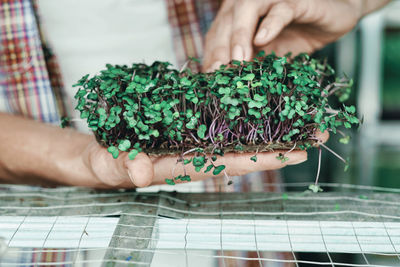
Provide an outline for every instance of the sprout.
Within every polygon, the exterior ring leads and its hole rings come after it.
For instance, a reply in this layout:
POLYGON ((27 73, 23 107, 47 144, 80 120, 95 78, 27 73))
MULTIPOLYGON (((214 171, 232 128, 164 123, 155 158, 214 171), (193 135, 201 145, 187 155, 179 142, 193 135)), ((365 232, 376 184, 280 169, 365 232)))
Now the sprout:
MULTIPOLYGON (((78 91, 75 96, 77 103, 76 109, 80 111, 82 119, 86 119, 88 125, 93 131, 99 143, 104 146, 116 159, 121 152, 128 152, 129 158, 133 160, 139 152, 159 154, 180 154, 183 166, 192 163, 196 171, 200 171, 206 166, 207 161, 211 162, 204 171, 217 175, 225 169, 224 165, 214 166, 215 155, 222 155, 226 152, 258 152, 278 150, 309 149, 316 142, 315 135, 316 130, 336 132, 339 127, 351 128, 359 123, 354 106, 342 106, 336 110, 330 106, 328 99, 348 95, 352 82, 334 77, 333 69, 323 61, 312 59, 304 53, 293 58, 260 54, 251 62, 232 61, 227 67, 223 65, 213 73, 194 73, 185 66, 181 71, 171 68, 168 62, 155 62, 150 65, 142 64, 122 65, 106 65, 106 69, 93 77, 85 76, 77 82, 78 91), (185 154, 191 154, 190 159, 182 159, 185 154)), ((188 181, 186 176, 165 181, 173 185, 177 180, 188 181)), ((288 160, 284 152, 276 158, 283 162, 288 160)), ((342 143, 348 142, 348 138, 341 138, 342 143)), ((258 157, 254 156, 250 160, 256 162, 258 157)))

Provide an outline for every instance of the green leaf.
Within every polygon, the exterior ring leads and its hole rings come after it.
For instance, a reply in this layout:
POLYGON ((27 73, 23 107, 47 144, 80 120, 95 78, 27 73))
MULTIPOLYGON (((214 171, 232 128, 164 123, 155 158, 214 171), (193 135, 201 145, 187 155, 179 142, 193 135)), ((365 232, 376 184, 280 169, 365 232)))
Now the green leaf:
POLYGON ((350 136, 346 136, 341 138, 340 137, 339 142, 344 144, 348 144, 350 140, 350 136))
POLYGON ((118 149, 122 151, 127 151, 131 146, 131 142, 129 140, 125 139, 126 140, 122 140, 119 144, 118 149))
POLYGON ((128 154, 128 156, 130 160, 134 160, 137 155, 139 152, 138 150, 134 149, 132 149, 128 154))
POLYGON ((327 129, 328 129, 328 125, 326 124, 321 124, 319 127, 319 128, 322 133, 327 129))
POLYGON ((354 114, 356 110, 354 106, 353 105, 351 106, 345 106, 345 109, 348 113, 353 114, 354 114))
POLYGON ((253 162, 257 162, 257 156, 255 155, 251 157, 250 160, 255 161, 253 162))
POLYGON ((242 144, 238 144, 235 146, 235 150, 239 151, 243 151, 243 145, 242 144))
POLYGON ((312 185, 309 185, 308 189, 312 191, 314 193, 322 192, 323 190, 320 186, 315 184, 310 184, 312 185))
POLYGON ((70 123, 70 119, 67 117, 62 117, 61 119, 61 123, 60 127, 63 128, 67 127, 70 123))
POLYGON ((322 119, 323 113, 322 111, 318 111, 315 116, 314 119, 315 122, 317 123, 321 123, 322 119))
POLYGON ((95 93, 89 93, 87 96, 88 99, 93 100, 97 100, 98 99, 98 95, 95 93))
POLYGON ((192 163, 193 161, 193 166, 198 167, 204 167, 205 161, 205 157, 203 156, 196 156, 195 158, 194 156, 192 163))
POLYGON ((214 166, 211 164, 208 166, 207 166, 206 170, 203 172, 205 173, 209 172, 214 166))
POLYGON ((248 113, 251 115, 255 116, 257 119, 261 118, 261 113, 256 110, 252 108, 250 109, 249 109, 248 113))
POLYGON ((274 67, 277 74, 281 74, 283 73, 283 69, 282 62, 278 60, 276 61, 274 61, 273 66, 274 67))
POLYGON ((240 115, 240 109, 237 108, 233 106, 232 105, 229 109, 229 111, 228 116, 230 120, 234 120, 235 118, 236 117, 240 115))
POLYGON ((224 85, 229 83, 230 79, 231 78, 227 76, 223 76, 220 74, 216 76, 216 80, 217 84, 219 84, 224 85))
POLYGON ((220 166, 216 166, 213 171, 213 175, 217 175, 221 173, 225 168, 225 165, 218 165, 220 166))
POLYGON ((192 84, 192 82, 190 80, 189 81, 187 77, 183 77, 180 82, 181 82, 182 85, 187 86, 191 86, 192 84))
POLYGON ((88 74, 84 76, 79 80, 78 81, 78 82, 71 87, 82 86, 86 83, 86 82, 89 76, 89 74, 88 74))
POLYGON ((165 179, 166 184, 171 185, 175 185, 175 181, 172 179, 165 179))
POLYGON ((266 96, 264 96, 266 95, 262 96, 258 94, 255 94, 254 96, 254 100, 262 102, 260 101, 262 101, 266 100, 266 96))
POLYGON ((344 172, 347 172, 349 168, 349 164, 347 163, 346 163, 344 168, 344 172))
POLYGON ((231 91, 229 87, 220 87, 218 91, 221 95, 222 94, 229 95, 231 91))
POLYGON ((199 126, 197 130, 197 134, 199 137, 199 138, 203 139, 205 137, 205 133, 207 129, 206 125, 203 124, 199 126))
POLYGON ((90 113, 88 110, 85 110, 81 112, 80 117, 82 119, 88 118, 90 113))
POLYGON ((197 118, 193 116, 193 117, 190 118, 190 120, 186 125, 187 128, 190 129, 195 129, 195 128, 197 124, 197 118))
POLYGON ((221 98, 221 103, 228 105, 230 105, 237 106, 239 103, 240 102, 236 99, 234 99, 226 95, 223 95, 225 96, 221 98))
POLYGON ((279 153, 279 154, 276 158, 282 162, 280 163, 284 163, 290 159, 283 154, 284 153, 279 153))
POLYGON ((190 101, 195 104, 197 104, 199 101, 200 100, 196 97, 193 97, 190 101))
POLYGON ((264 105, 262 103, 257 101, 253 101, 251 100, 248 105, 249 108, 255 108, 253 107, 260 108, 264 105))
POLYGON ((112 154, 112 155, 114 159, 118 158, 119 154, 119 152, 118 148, 114 146, 109 146, 111 147, 108 147, 107 151, 112 154))
POLYGON ((158 136, 159 138, 159 131, 156 129, 154 129, 150 131, 149 134, 152 135, 157 138, 158 136))
POLYGON ((255 78, 255 74, 251 73, 248 74, 241 78, 242 80, 247 81, 251 81, 255 78))
POLYGON ((182 176, 184 175, 180 175, 176 177, 175 176, 175 180, 187 181, 191 181, 191 179, 189 175, 186 175, 182 176))

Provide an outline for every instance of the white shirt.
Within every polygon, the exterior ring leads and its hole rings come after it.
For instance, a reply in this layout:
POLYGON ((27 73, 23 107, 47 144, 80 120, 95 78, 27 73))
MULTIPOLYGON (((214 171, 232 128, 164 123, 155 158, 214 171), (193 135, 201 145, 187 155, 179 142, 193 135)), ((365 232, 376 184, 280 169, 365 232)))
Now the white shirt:
MULTIPOLYGON (((149 64, 156 60, 163 61, 168 61, 176 65, 174 56, 172 35, 167 16, 166 0, 38 0, 41 27, 47 40, 57 57, 68 99, 73 99, 73 106, 68 107, 75 118, 79 118, 79 112, 74 110, 76 103, 73 97, 77 89, 72 87, 81 77, 87 74, 93 75, 105 68, 105 64, 124 64, 129 65, 135 62, 143 62, 149 64)), ((76 124, 79 130, 84 131, 88 129, 85 121, 76 124)))

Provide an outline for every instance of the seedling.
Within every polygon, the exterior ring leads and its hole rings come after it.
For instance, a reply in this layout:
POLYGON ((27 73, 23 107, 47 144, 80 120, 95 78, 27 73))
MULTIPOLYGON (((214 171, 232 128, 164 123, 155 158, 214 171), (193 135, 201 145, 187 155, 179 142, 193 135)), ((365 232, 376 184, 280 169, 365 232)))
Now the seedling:
MULTIPOLYGON (((116 158, 123 152, 129 153, 129 157, 132 161, 140 151, 150 154, 177 154, 184 166, 192 164, 197 172, 201 171, 215 175, 226 174, 224 165, 216 165, 217 155, 222 156, 227 152, 255 152, 250 160, 256 162, 258 152, 279 150, 308 149, 317 143, 316 130, 336 132, 339 127, 351 128, 355 124, 359 123, 354 106, 342 106, 334 109, 327 100, 336 96, 341 102, 347 99, 351 90, 352 81, 336 78, 333 70, 326 62, 311 58, 305 54, 294 57, 278 57, 274 54, 266 55, 261 53, 252 61, 233 61, 228 65, 223 65, 216 71, 209 73, 193 73, 188 67, 179 71, 170 67, 168 62, 155 62, 151 65, 142 64, 122 65, 106 65, 106 69, 93 77, 85 76, 75 85, 79 88, 75 96, 82 119, 86 119, 89 127, 93 130, 98 142, 103 146, 116 158)), ((165 180, 169 184, 173 184, 177 181, 190 181, 190 177, 186 175, 165 180)), ((276 159, 283 162, 288 160, 288 153, 281 153, 276 159)), ((343 137, 342 142, 347 143, 349 138, 343 137)))

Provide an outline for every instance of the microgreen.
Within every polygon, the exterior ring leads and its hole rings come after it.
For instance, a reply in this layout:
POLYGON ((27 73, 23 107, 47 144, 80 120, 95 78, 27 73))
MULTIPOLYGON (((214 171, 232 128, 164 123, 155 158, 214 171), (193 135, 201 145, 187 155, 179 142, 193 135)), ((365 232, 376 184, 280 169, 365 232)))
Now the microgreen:
MULTIPOLYGON (((85 76, 74 85, 79 88, 75 96, 77 103, 76 108, 93 131, 99 143, 107 148, 115 159, 123 152, 127 152, 132 161, 139 152, 154 153, 171 153, 182 154, 186 151, 194 151, 189 159, 183 160, 183 165, 192 164, 196 171, 212 172, 213 175, 218 175, 225 169, 224 165, 215 166, 216 155, 223 156, 225 152, 246 152, 279 150, 298 149, 305 150, 312 147, 316 141, 315 130, 335 132, 341 127, 350 128, 359 123, 354 106, 342 105, 334 108, 329 104, 332 97, 344 101, 349 97, 352 81, 336 77, 332 68, 323 61, 301 54, 295 57, 279 57, 274 54, 267 55, 260 53, 252 62, 233 61, 228 65, 221 65, 217 71, 209 73, 194 73, 186 66, 179 71, 170 67, 170 63, 157 61, 152 64, 113 65, 107 64, 105 69, 93 77, 85 76)), ((189 181, 187 175, 165 180, 170 184, 174 184, 176 180, 189 181)), ((276 158, 284 163, 289 159, 282 153, 276 158)), ((348 143, 348 136, 339 140, 343 143, 348 143)), ((257 162, 257 157, 252 155, 251 160, 257 162)))
POLYGON ((225 169, 225 165, 218 165, 220 166, 216 166, 213 171, 213 175, 218 175, 225 169))

